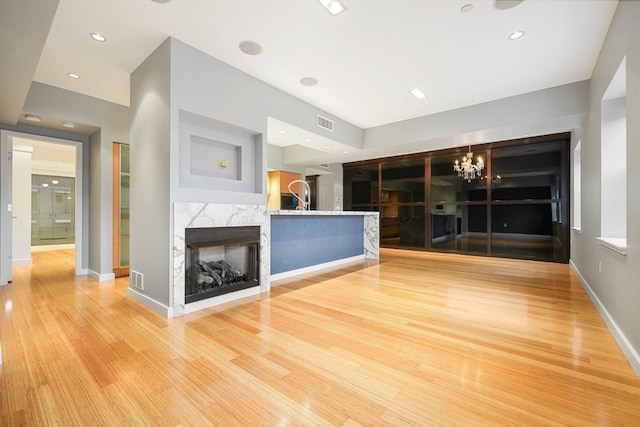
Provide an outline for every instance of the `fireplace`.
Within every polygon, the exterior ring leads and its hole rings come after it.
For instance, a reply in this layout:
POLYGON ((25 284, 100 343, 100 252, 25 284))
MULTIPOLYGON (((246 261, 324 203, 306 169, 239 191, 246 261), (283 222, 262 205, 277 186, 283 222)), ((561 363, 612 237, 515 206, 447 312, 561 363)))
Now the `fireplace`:
POLYGON ((253 287, 259 286, 260 266, 260 226, 236 226, 230 227, 185 228, 185 304, 253 287))

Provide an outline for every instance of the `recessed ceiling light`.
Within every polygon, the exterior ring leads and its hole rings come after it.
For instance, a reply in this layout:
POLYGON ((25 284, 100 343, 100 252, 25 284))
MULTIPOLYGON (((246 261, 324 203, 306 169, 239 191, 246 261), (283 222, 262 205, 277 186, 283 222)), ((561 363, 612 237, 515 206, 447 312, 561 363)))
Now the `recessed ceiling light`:
POLYGON ((343 154, 347 154, 349 152, 347 150, 343 150, 342 152, 343 154))
POLYGON ((26 114, 25 117, 26 120, 34 122, 41 122, 41 117, 33 114, 26 114))
POLYGON ((418 88, 414 88, 410 90, 410 92, 411 94, 418 99, 422 99, 426 97, 426 95, 418 88))
POLYGON ((471 4, 466 4, 462 6, 460 10, 462 13, 466 13, 472 10, 473 9, 473 5, 471 4))
POLYGON ((318 80, 312 77, 305 77, 300 80, 300 83, 305 86, 314 86, 318 84, 318 80))
POLYGON ((100 42, 104 42, 106 41, 106 37, 103 35, 99 33, 90 33, 90 36, 96 41, 100 42))
POLYGON ((514 40, 516 40, 522 37, 526 33, 522 30, 519 30, 514 32, 509 35, 509 39, 514 40))
POLYGON ((287 132, 284 130, 279 130, 279 132, 283 134, 287 132))
POLYGON ((344 4, 341 0, 318 0, 325 9, 333 16, 335 16, 342 12, 346 10, 346 6, 344 4))
POLYGON ((262 53, 262 47, 257 43, 253 41, 246 40, 239 43, 239 49, 244 53, 250 55, 258 55, 262 53))
POLYGON ((304 141, 306 142, 310 142, 310 139, 309 138, 305 138, 304 141))
POLYGON ((67 73, 67 75, 71 78, 75 79, 79 79, 80 77, 80 75, 79 74, 70 72, 71 73, 67 73))
POLYGON ((62 123, 62 126, 68 128, 75 128, 75 124, 74 123, 69 121, 66 121, 62 123))
POLYGON ((50 185, 47 183, 43 183, 42 185, 43 187, 47 187, 50 185))
POLYGON ((325 145, 324 147, 327 149, 331 149, 333 147, 330 145, 325 145))
POLYGON ((51 180, 52 184, 57 184, 60 182, 57 180, 52 180, 52 182, 51 180))

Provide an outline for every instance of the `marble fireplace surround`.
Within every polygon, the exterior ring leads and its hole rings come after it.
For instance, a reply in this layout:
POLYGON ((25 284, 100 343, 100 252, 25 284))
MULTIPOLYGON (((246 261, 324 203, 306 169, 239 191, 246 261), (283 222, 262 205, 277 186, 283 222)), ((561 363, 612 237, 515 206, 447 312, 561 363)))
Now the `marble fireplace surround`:
POLYGON ((269 290, 270 257, 270 230, 266 205, 238 205, 205 203, 175 202, 174 207, 173 275, 172 298, 173 317, 178 317, 188 313, 240 298, 255 295, 269 290), (260 226, 260 286, 222 295, 191 303, 185 304, 185 228, 222 227, 231 226, 260 226))

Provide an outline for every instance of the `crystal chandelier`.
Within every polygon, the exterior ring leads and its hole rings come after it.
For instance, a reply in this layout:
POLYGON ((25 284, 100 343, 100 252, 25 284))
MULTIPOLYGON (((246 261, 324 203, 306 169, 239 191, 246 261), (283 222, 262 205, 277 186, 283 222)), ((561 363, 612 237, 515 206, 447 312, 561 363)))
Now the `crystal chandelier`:
POLYGON ((461 177, 469 182, 477 177, 481 177, 480 173, 484 167, 483 161, 481 157, 478 157, 476 164, 473 164, 473 153, 469 144, 469 149, 465 158, 464 156, 461 163, 457 160, 456 160, 453 167, 454 171, 458 172, 458 176, 461 177))

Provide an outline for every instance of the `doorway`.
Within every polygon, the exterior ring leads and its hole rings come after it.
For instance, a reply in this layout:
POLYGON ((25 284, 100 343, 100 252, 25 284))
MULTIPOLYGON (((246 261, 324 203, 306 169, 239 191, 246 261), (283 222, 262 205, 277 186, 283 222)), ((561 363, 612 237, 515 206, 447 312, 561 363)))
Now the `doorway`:
POLYGON ((2 181, 0 191, 0 233, 2 237, 0 245, 0 286, 12 282, 12 265, 31 263, 31 254, 33 231, 36 230, 36 246, 39 243, 75 245, 75 275, 87 274, 82 267, 82 236, 83 220, 82 197, 83 167, 82 142, 2 130, 1 135, 2 157, 0 161, 2 181))

